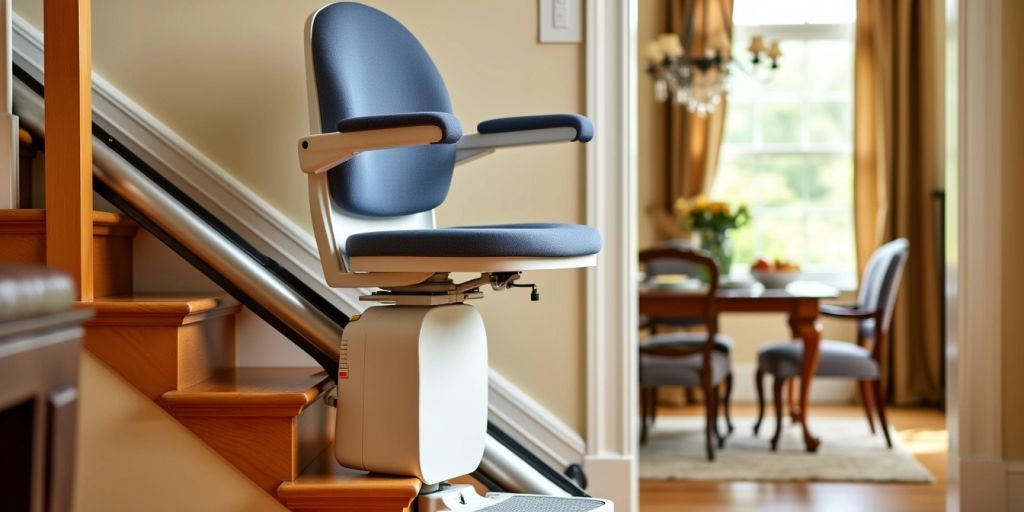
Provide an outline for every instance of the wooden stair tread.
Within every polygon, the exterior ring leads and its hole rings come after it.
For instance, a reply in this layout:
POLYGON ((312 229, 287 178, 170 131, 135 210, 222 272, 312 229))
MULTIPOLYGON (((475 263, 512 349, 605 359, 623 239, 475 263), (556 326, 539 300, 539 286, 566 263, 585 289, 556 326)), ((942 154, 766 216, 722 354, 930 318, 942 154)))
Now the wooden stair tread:
POLYGON ((421 483, 417 478, 388 475, 372 474, 342 467, 335 461, 332 449, 328 449, 307 466, 298 478, 292 481, 282 483, 278 489, 278 496, 288 507, 297 506, 303 509, 318 509, 329 510, 341 503, 355 504, 363 500, 364 504, 355 506, 352 510, 376 510, 378 506, 393 503, 400 510, 409 505, 419 492, 421 483))
POLYGON ((206 294, 188 293, 137 293, 127 296, 106 297, 76 304, 77 307, 92 309, 97 313, 92 323, 116 322, 122 323, 126 320, 135 320, 149 324, 155 324, 167 322, 178 325, 182 325, 217 316, 237 313, 241 308, 240 304, 228 295, 213 293, 206 294))
MULTIPOLYGON (((46 211, 42 209, 5 209, 0 211, 0 233, 13 232, 27 232, 26 227, 32 232, 45 232, 45 225, 46 211)), ((102 235, 117 232, 131 235, 138 229, 138 225, 128 217, 121 214, 101 211, 93 211, 94 233, 102 235)))
POLYGON ((300 367, 241 367, 224 369, 208 379, 180 390, 164 393, 162 400, 164 405, 173 415, 209 415, 218 416, 249 415, 294 416, 318 399, 322 393, 334 384, 320 368, 300 367))

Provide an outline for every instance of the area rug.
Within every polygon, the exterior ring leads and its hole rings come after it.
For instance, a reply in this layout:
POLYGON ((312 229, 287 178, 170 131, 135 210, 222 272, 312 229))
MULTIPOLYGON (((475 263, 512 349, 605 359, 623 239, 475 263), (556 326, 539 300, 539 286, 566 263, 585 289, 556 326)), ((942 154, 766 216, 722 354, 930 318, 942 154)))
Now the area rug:
POLYGON ((659 417, 649 436, 648 442, 640 447, 639 472, 641 480, 759 481, 819 481, 932 483, 934 477, 898 441, 895 428, 890 427, 894 438, 893 450, 886 449, 882 434, 871 435, 864 418, 822 418, 811 422, 812 431, 823 440, 816 454, 804 452, 800 426, 786 423, 778 452, 770 451, 770 438, 774 431, 774 422, 765 420, 759 438, 752 435, 753 418, 739 418, 733 421, 736 428, 723 449, 717 451, 715 462, 706 461, 704 449, 703 419, 695 417, 659 417))

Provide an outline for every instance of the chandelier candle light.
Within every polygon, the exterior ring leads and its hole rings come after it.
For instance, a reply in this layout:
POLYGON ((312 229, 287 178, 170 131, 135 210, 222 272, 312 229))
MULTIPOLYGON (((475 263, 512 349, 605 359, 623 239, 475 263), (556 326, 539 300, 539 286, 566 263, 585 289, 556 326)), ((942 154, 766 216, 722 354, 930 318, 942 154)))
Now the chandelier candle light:
MULTIPOLYGON (((645 57, 647 61, 647 73, 653 77, 655 97, 660 104, 671 98, 675 104, 685 106, 689 112, 704 116, 715 110, 728 90, 730 70, 734 65, 753 77, 762 63, 767 61, 772 72, 779 67, 779 60, 782 55, 778 40, 766 45, 764 36, 753 35, 749 46, 751 69, 746 69, 731 57, 729 23, 723 23, 726 29, 707 35, 707 0, 703 0, 704 28, 703 52, 695 52, 693 43, 694 13, 698 0, 691 1, 684 35, 663 33, 645 47, 645 57)), ((723 22, 730 19, 725 10, 724 3, 718 2, 722 7, 723 22)))

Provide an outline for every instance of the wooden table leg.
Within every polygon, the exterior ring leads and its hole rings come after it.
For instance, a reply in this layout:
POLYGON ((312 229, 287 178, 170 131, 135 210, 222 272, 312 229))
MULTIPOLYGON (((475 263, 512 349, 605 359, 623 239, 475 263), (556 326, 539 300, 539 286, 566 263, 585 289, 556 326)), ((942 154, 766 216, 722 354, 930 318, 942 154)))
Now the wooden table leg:
POLYGON ((817 323, 818 309, 818 300, 808 300, 799 302, 791 313, 789 321, 793 336, 803 341, 804 345, 804 354, 799 386, 799 410, 796 414, 802 426, 805 445, 807 452, 815 452, 821 441, 811 433, 808 423, 808 403, 811 383, 817 367, 820 351, 820 342, 821 336, 820 329, 817 323))

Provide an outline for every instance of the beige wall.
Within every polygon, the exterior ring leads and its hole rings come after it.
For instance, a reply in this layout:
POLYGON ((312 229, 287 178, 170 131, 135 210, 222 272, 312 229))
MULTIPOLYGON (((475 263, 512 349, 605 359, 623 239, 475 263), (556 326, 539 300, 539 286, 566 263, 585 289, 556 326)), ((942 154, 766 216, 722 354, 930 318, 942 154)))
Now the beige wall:
POLYGON ((144 511, 153 512, 266 512, 287 510, 172 417, 103 364, 86 353, 82 361, 80 416, 76 462, 75 508, 80 512, 144 511))
MULTIPOLYGON (((217 1, 93 0, 94 63, 96 71, 295 222, 309 229, 306 183, 296 167, 295 140, 308 132, 302 34, 306 17, 326 0, 231 0, 217 1)), ((394 15, 420 37, 446 78, 457 113, 469 133, 484 119, 525 113, 580 112, 584 108, 583 45, 537 43, 537 1, 366 1, 394 15)), ((536 272, 526 278, 541 284, 542 302, 530 303, 525 292, 497 293, 478 303, 488 323, 492 365, 579 432, 584 429, 584 275, 582 271, 536 272)), ((578 145, 555 145, 526 150, 509 150, 459 169, 448 202, 437 212, 439 225, 546 220, 576 222, 584 221, 584 150, 578 145)), ((42 27, 41 1, 17 0, 14 10, 37 26, 42 27)))
POLYGON ((1024 286, 1024 239, 1021 228, 1021 221, 1024 217, 1024 204, 1020 197, 1024 190, 1024 173, 1020 170, 1024 159, 1024 146, 1020 142, 1020 134, 1024 133, 1024 93, 1019 85, 1024 81, 1024 67, 1019 50, 1024 41, 1020 28, 1024 23, 1024 2, 1004 0, 1002 22, 1003 41, 1002 46, 1003 137, 1002 235, 1002 321, 1003 353, 1002 364, 1003 392, 1003 444, 1004 458, 1008 460, 1024 460, 1024 439, 1020 435, 1024 430, 1024 327, 1024 300, 1020 293, 1024 286))
POLYGON ((664 9, 664 0, 646 0, 639 2, 638 11, 637 47, 640 75, 638 79, 638 145, 637 149, 638 159, 638 197, 636 203, 639 209, 637 217, 638 221, 637 233, 638 247, 643 248, 651 246, 659 241, 649 210, 653 206, 661 206, 663 192, 661 176, 665 165, 665 140, 662 128, 665 110, 663 106, 655 102, 653 92, 653 80, 645 71, 646 62, 643 53, 645 45, 665 30, 664 9))

